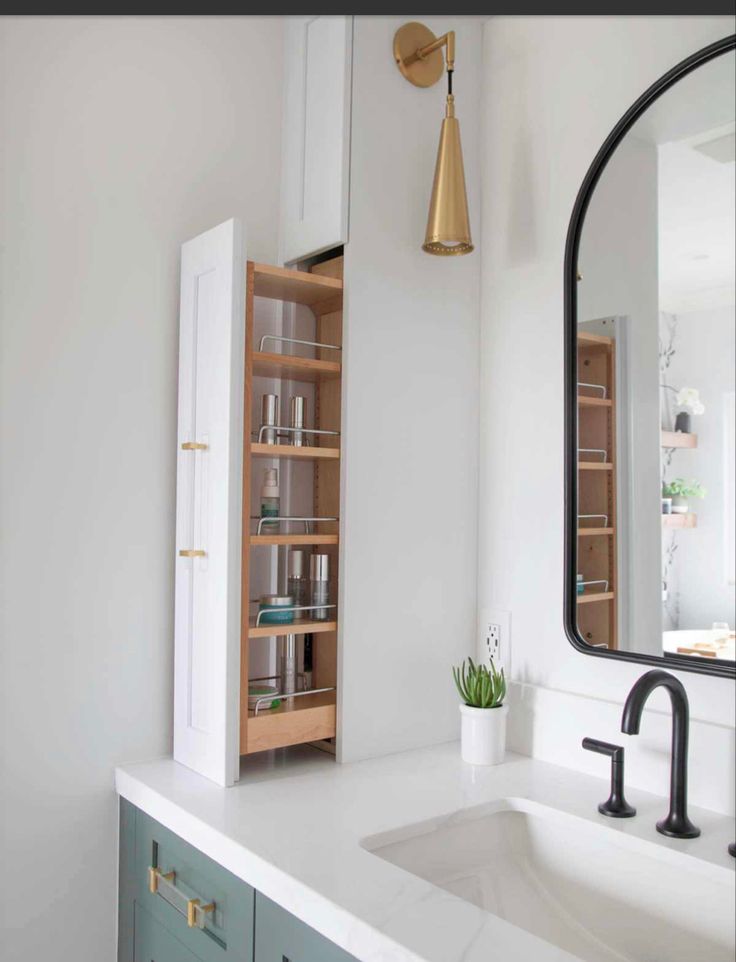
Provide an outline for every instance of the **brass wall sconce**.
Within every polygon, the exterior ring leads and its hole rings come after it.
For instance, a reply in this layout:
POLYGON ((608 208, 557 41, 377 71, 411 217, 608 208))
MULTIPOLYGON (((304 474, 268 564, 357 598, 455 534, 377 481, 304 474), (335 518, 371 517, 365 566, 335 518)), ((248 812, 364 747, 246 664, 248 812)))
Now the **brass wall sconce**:
POLYGON ((415 86, 428 87, 437 83, 445 69, 442 52, 444 46, 448 86, 446 112, 441 129, 425 239, 422 248, 427 253, 444 256, 455 256, 470 253, 474 248, 471 238, 459 124, 455 116, 452 83, 455 61, 455 32, 451 31, 438 38, 423 24, 409 21, 395 33, 393 47, 395 60, 402 75, 415 86))

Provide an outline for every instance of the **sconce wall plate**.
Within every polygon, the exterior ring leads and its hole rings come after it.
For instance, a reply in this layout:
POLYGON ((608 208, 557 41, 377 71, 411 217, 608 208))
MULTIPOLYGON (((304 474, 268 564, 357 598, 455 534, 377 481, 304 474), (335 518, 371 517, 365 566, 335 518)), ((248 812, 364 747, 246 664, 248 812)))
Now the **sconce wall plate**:
POLYGON ((408 22, 398 29, 394 37, 393 48, 396 63, 403 76, 416 86, 426 88, 434 85, 440 80, 444 72, 444 61, 442 50, 438 49, 420 58, 410 61, 417 51, 435 42, 437 38, 431 30, 419 22, 408 22))

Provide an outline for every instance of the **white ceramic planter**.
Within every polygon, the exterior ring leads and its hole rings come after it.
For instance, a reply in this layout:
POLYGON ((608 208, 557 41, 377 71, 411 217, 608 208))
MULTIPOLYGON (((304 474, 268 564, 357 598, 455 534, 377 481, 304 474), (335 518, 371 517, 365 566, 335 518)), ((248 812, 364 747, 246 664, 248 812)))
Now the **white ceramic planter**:
POLYGON ((461 703, 460 707, 461 719, 461 754, 464 761, 475 765, 494 765, 502 763, 505 755, 506 725, 508 705, 490 709, 475 708, 461 703))
POLYGON ((688 499, 682 496, 672 496, 672 513, 679 514, 684 514, 688 512, 688 499))

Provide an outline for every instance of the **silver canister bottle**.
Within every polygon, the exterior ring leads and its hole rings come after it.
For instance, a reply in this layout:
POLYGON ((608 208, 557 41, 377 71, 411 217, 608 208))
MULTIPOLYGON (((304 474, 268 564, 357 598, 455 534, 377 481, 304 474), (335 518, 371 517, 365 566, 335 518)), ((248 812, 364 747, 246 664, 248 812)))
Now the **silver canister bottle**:
POLYGON ((280 690, 282 694, 293 694, 297 688, 297 657, 296 636, 293 634, 287 634, 283 640, 283 646, 281 655, 280 674, 280 690))
MULTIPOLYGON (((290 427, 294 429, 304 428, 306 415, 306 397, 297 395, 290 398, 290 427)), ((305 445, 306 441, 304 433, 299 430, 294 430, 289 432, 291 438, 290 442, 293 446, 300 447, 305 445)))
MULTIPOLYGON (((308 606, 310 601, 309 581, 307 575, 307 560, 308 554, 302 550, 294 549, 289 552, 288 565, 288 593, 294 597, 294 605, 299 606, 308 606)), ((309 613, 297 613, 297 617, 305 617, 309 613)))
POLYGON ((261 426, 270 429, 263 431, 262 441, 267 444, 272 445, 277 444, 277 431, 279 424, 279 397, 275 394, 264 394, 262 397, 262 403, 261 426))
MULTIPOLYGON (((330 604, 329 575, 329 556, 325 554, 312 554, 310 561, 310 604, 314 606, 330 604)), ((316 621, 330 621, 330 610, 322 608, 311 612, 311 617, 316 621)))

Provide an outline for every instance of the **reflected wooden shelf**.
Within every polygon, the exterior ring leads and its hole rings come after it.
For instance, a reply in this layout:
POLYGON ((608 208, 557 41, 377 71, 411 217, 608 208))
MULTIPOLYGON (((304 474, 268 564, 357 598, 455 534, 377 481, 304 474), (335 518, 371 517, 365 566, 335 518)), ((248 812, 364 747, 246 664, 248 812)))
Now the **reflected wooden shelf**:
POLYGON ((585 604, 613 600, 616 594, 611 591, 608 592, 597 592, 579 595, 577 597, 577 604, 585 604))
POLYGON ((587 537, 600 536, 613 535, 615 529, 611 527, 590 527, 586 528, 578 528, 578 537, 587 537))
POLYGON ((324 378, 336 378, 341 376, 341 364, 336 361, 319 360, 268 352, 253 352, 253 375, 275 378, 283 377, 302 382, 317 382, 324 378))
POLYGON ((694 513, 686 513, 682 514, 662 514, 662 524, 664 528, 677 529, 693 528, 697 527, 697 515, 694 513))
POLYGON ((608 408, 612 408, 612 399, 582 395, 578 395, 578 405, 581 407, 608 408))
POLYGON ((259 711, 257 716, 250 709, 247 714, 247 754, 297 744, 331 738, 336 735, 336 693, 332 691, 282 701, 278 708, 259 711))
POLYGON ((661 447, 666 448, 697 448, 698 435, 690 433, 661 431, 661 447))
POLYGON ((611 471, 613 467, 612 463, 608 462, 590 462, 578 461, 578 470, 597 471, 611 471))
POLYGON ((315 314, 322 314, 341 309, 342 301, 343 283, 340 279, 303 271, 297 271, 275 266, 255 263, 253 267, 254 295, 261 297, 305 305, 311 308, 315 314))
POLYGON ((340 456, 340 448, 316 447, 307 446, 299 447, 291 445, 269 444, 255 442, 251 444, 251 456, 256 457, 283 458, 292 458, 306 460, 337 460, 340 456))
POLYGON ((248 638, 277 637, 293 634, 315 634, 329 632, 337 631, 337 624, 335 620, 328 621, 296 620, 287 624, 262 624, 256 627, 254 618, 249 621, 248 638))
POLYGON ((300 546, 315 545, 337 545, 339 541, 339 534, 323 534, 319 533, 307 534, 299 533, 301 534, 272 534, 250 535, 249 541, 251 545, 295 545, 300 546))
POLYGON ((614 339, 604 335, 599 335, 587 332, 578 331, 577 338, 579 348, 596 351, 603 351, 611 349, 614 343, 614 339))

